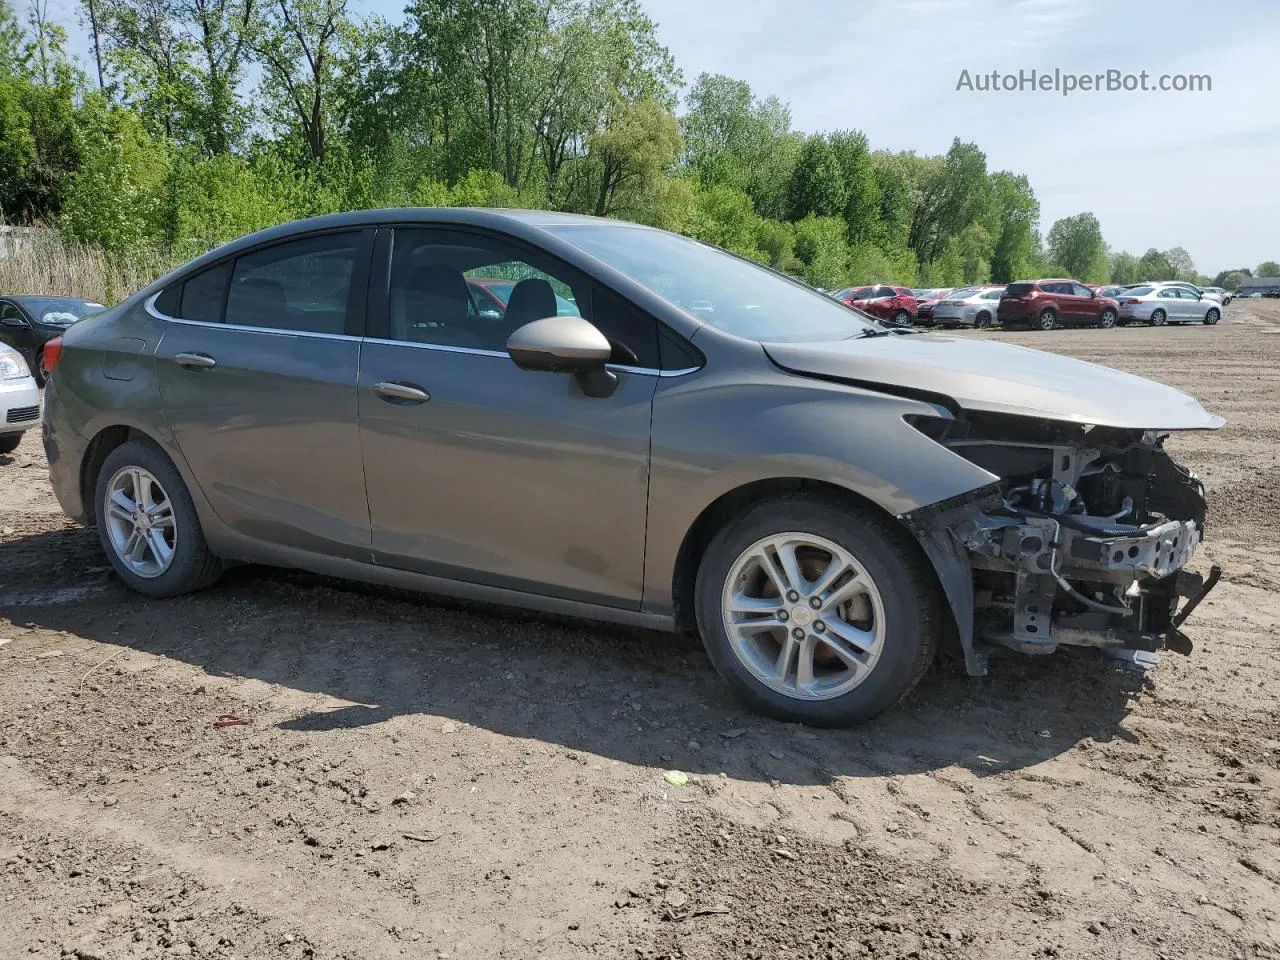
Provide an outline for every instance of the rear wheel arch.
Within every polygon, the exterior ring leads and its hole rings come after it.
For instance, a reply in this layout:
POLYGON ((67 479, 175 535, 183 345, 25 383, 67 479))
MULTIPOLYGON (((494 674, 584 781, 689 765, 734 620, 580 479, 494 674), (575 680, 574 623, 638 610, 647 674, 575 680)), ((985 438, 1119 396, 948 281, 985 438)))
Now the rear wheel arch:
POLYGON ((127 425, 113 425, 101 429, 89 443, 81 462, 80 475, 80 488, 87 521, 91 524, 96 523, 96 511, 95 492, 99 474, 104 463, 113 450, 132 440, 145 440, 163 449, 157 441, 143 431, 127 425))
POLYGON ((809 493, 833 502, 847 504, 872 513, 886 521, 890 528, 900 531, 903 542, 909 544, 936 575, 936 570, 917 539, 902 521, 873 501, 849 488, 825 481, 796 477, 780 477, 753 481, 729 490, 704 508, 687 531, 678 551, 672 581, 672 597, 677 627, 683 630, 696 630, 694 602, 697 573, 708 546, 719 531, 756 505, 784 496, 800 493, 809 493))

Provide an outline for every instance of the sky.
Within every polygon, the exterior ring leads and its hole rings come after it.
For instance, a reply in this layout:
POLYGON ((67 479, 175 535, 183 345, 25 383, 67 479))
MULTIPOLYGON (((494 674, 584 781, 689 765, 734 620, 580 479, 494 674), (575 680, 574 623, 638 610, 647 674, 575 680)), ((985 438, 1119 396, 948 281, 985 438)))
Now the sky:
POLYGON ((1209 274, 1280 257, 1280 5, 1268 0, 815 0, 642 0, 689 82, 704 70, 746 80, 759 96, 775 95, 790 105, 794 126, 804 131, 860 128, 875 148, 942 154, 956 136, 977 143, 987 155, 989 168, 1026 173, 1040 202, 1043 233, 1059 218, 1091 210, 1111 248, 1141 255, 1147 248, 1185 247, 1201 271, 1209 274), (1150 72, 1152 84, 1163 74, 1210 74, 1210 92, 981 92, 956 89, 962 74, 1056 69, 1077 74, 1150 72))
MULTIPOLYGON (((873 148, 942 154, 957 136, 982 147, 991 169, 1026 173, 1041 204, 1041 229, 1045 234, 1058 218, 1090 210, 1099 220, 1109 247, 1139 256, 1148 248, 1184 247, 1204 274, 1280 259, 1280 8, 1278 0, 640 0, 690 83, 702 72, 722 73, 748 82, 758 96, 776 95, 790 106, 794 127, 807 132, 851 127, 866 132, 873 148), (1147 72, 1153 85, 1161 75, 1209 74, 1212 89, 1204 92, 985 92, 956 89, 962 74, 1014 74, 1032 70, 1078 74, 1147 72)), ((355 0, 356 9, 398 20, 405 0, 355 0)), ((75 18, 76 0, 50 0, 51 12, 65 23, 75 18)), ((73 28, 78 48, 87 50, 82 31, 73 28)))

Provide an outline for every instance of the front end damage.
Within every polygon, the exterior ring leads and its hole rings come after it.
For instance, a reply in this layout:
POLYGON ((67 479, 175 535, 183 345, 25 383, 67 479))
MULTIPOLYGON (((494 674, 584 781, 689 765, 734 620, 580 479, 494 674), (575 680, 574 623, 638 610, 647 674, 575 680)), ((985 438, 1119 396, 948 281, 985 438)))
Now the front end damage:
POLYGON ((1206 580, 1184 569, 1204 538, 1205 504, 1203 484, 1164 452, 1164 434, 991 413, 967 413, 955 419, 919 418, 912 424, 957 454, 1000 478, 996 483, 951 500, 915 510, 902 518, 917 536, 937 570, 956 619, 969 674, 985 675, 989 647, 996 644, 1029 654, 1051 653, 1062 643, 1131 652, 1167 649, 1189 654, 1192 645, 1178 626, 1218 580, 1216 567, 1206 580))

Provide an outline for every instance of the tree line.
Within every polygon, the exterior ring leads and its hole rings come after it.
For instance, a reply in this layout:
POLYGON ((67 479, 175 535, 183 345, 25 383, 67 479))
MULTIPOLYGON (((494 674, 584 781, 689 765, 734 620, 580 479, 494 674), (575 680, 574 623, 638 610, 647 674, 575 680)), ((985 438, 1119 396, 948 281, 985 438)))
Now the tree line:
POLYGON ((1095 282, 1203 278, 1182 248, 1134 255, 1109 251, 1093 213, 1064 218, 1041 234, 1039 203, 1025 174, 990 168, 981 147, 957 138, 943 156, 878 150, 856 129, 807 134, 793 128, 788 105, 727 76, 703 74, 687 84, 638 0, 409 0, 400 23, 355 15, 345 0, 81 0, 93 58, 87 69, 69 53, 66 27, 49 19, 44 0, 21 11, 0 0, 0 214, 8 223, 55 225, 68 241, 95 246, 118 258, 160 254, 177 261, 264 226, 320 213, 369 207, 453 205, 548 208, 629 219, 695 236, 827 288, 871 282, 944 287, 1060 274, 1095 282))

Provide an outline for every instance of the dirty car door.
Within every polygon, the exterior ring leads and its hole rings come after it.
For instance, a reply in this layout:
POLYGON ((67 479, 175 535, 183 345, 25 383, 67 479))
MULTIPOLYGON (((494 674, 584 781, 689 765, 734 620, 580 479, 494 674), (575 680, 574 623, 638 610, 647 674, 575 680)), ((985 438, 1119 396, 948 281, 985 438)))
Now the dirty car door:
POLYGON ((164 291, 148 307, 167 324, 156 355, 164 407, 181 451, 216 515, 234 532, 255 540, 369 561, 369 530, 357 426, 356 385, 371 232, 347 231, 289 240, 224 261, 164 291))
POLYGON ((652 400, 657 381, 657 330, 619 323, 626 304, 604 304, 603 293, 565 265, 498 235, 470 231, 407 227, 380 233, 375 283, 371 287, 371 336, 364 344, 359 387, 360 422, 375 558, 379 563, 446 578, 588 602, 637 609, 641 598, 652 400), (521 371, 504 351, 508 336, 519 325, 575 309, 615 340, 615 357, 628 362, 611 397, 588 397, 571 375, 521 371), (477 309, 467 286, 500 279, 516 281, 497 317, 477 309))

